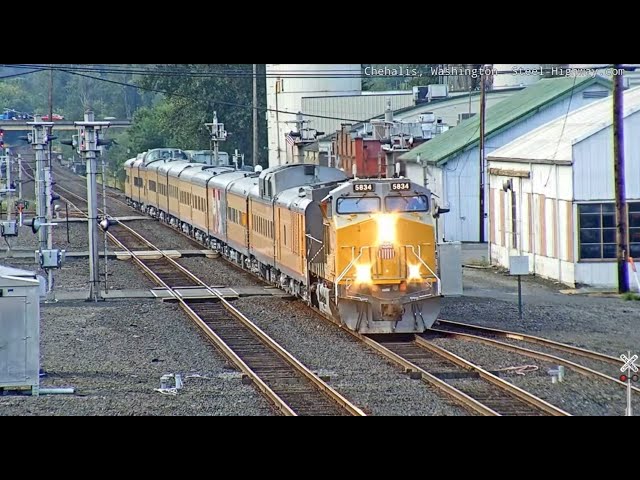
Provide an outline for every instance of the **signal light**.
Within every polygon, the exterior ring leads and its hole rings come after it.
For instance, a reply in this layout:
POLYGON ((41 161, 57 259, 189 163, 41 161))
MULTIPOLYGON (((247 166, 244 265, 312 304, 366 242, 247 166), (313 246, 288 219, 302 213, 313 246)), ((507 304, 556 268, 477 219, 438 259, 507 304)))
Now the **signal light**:
POLYGON ((101 228, 105 231, 108 231, 110 227, 119 223, 115 220, 106 218, 103 218, 103 219, 99 224, 101 228))
POLYGON ((626 375, 622 374, 621 376, 620 374, 620 381, 625 382, 629 379, 628 378, 626 375))
POLYGON ((112 139, 108 140, 103 140, 98 138, 97 141, 97 146, 104 146, 109 147, 115 144, 115 145, 119 145, 118 144, 115 140, 112 139))
POLYGON ((42 222, 36 218, 32 218, 34 219, 30 219, 24 220, 23 224, 26 226, 30 226, 32 230, 32 231, 35 235, 40 229, 42 224, 42 222))

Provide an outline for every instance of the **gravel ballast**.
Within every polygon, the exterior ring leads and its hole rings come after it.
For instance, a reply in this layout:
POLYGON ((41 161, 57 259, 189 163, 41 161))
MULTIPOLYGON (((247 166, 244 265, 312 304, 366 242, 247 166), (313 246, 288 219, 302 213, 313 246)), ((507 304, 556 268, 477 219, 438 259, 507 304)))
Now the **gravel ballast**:
MULTIPOLYGON (((110 260, 107 265, 109 290, 138 289, 151 289, 158 286, 152 281, 131 261, 110 260)), ((63 264, 61 269, 54 270, 53 274, 55 291, 66 291, 73 292, 89 290, 89 265, 88 258, 68 258, 63 264)), ((2 259, 0 263, 20 269, 33 271, 36 267, 35 262, 29 259, 14 259, 2 259)), ((102 273, 104 267, 101 259, 100 268, 102 273)), ((101 283, 101 289, 104 289, 104 283, 101 283)), ((46 276, 42 270, 41 275, 46 276)))
POLYGON ((0 396, 0 415, 274 415, 269 403, 251 386, 244 385, 237 370, 231 368, 218 352, 203 337, 177 306, 151 301, 130 301, 117 301, 89 306, 82 303, 46 305, 42 310, 41 345, 42 369, 48 374, 42 381, 42 387, 72 387, 76 389, 76 395, 65 395, 33 397, 0 396), (176 396, 157 393, 162 375, 180 373, 184 380, 184 387, 176 396))
POLYGON ((518 320, 518 304, 516 279, 493 270, 464 269, 464 297, 443 298, 443 307, 440 317, 449 320, 526 333, 601 352, 617 357, 629 350, 637 353, 640 343, 640 330, 638 324, 640 317, 640 301, 625 301, 617 296, 589 295, 572 295, 560 293, 567 287, 531 277, 523 277, 523 321, 518 320))
POLYGON ((428 385, 419 380, 413 380, 363 345, 307 308, 299 301, 260 297, 256 298, 243 298, 233 302, 235 306, 252 320, 269 335, 308 367, 319 374, 330 378, 329 384, 354 403, 372 415, 470 415, 467 411, 460 407, 428 385))
MULTIPOLYGON (((503 350, 497 350, 488 346, 469 341, 461 341, 457 339, 440 338, 432 340, 432 342, 492 372, 518 367, 532 366, 538 369, 520 375, 510 372, 500 373, 502 378, 562 409, 573 415, 620 416, 625 415, 626 401, 626 389, 619 385, 607 381, 585 376, 569 368, 565 368, 564 382, 553 383, 549 370, 557 369, 557 365, 503 350)), ((640 401, 634 392, 634 411, 640 415, 640 401)))

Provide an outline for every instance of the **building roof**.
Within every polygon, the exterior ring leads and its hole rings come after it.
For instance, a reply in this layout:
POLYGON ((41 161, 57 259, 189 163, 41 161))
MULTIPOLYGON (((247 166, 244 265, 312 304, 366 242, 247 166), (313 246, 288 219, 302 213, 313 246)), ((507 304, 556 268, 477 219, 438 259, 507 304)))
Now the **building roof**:
MULTIPOLYGON (((572 94, 577 89, 583 89, 595 84, 599 84, 612 89, 612 82, 597 76, 595 77, 567 77, 543 79, 519 92, 515 93, 498 104, 488 108, 486 112, 485 135, 489 138, 496 135, 515 122, 522 120, 536 113, 542 108, 572 94)), ((403 160, 416 161, 419 154, 423 160, 442 164, 454 155, 465 151, 479 144, 480 116, 475 116, 462 122, 456 127, 423 144, 400 157, 403 160)))
MULTIPOLYGON (((612 125, 613 120, 612 115, 613 101, 612 96, 592 103, 574 111, 567 115, 546 124, 522 136, 498 149, 488 156, 488 160, 518 160, 525 159, 529 161, 565 161, 572 162, 573 145, 612 125)), ((624 92, 624 118, 640 110, 640 86, 624 92)))

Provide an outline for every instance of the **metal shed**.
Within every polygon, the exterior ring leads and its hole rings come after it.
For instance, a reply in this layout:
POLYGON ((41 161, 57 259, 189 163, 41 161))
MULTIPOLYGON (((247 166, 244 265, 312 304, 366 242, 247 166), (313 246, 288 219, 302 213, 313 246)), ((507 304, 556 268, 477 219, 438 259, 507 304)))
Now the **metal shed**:
POLYGON ((36 273, 3 266, 0 266, 0 389, 16 389, 31 388, 33 394, 37 396, 39 385, 40 353, 39 343, 40 329, 40 294, 41 284, 36 273))

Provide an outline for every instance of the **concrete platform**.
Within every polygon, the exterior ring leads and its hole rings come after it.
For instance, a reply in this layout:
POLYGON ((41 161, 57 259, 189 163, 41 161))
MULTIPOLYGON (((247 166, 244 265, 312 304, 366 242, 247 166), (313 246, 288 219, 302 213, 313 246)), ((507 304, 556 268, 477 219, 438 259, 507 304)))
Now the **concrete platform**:
MULTIPOLYGON (((101 291, 101 295, 105 300, 132 299, 156 299, 164 301, 175 301, 175 299, 167 289, 158 288, 149 290, 137 290, 133 289, 121 290, 111 290, 108 292, 101 291)), ((241 297, 262 296, 288 297, 289 295, 285 292, 275 288, 265 287, 226 287, 216 286, 210 288, 226 299, 236 299, 241 297)), ((205 299, 214 297, 207 290, 203 288, 194 287, 177 289, 177 293, 184 299, 205 299)), ((61 301, 82 301, 88 298, 88 291, 76 291, 72 292, 56 291, 55 296, 56 300, 61 301)))

